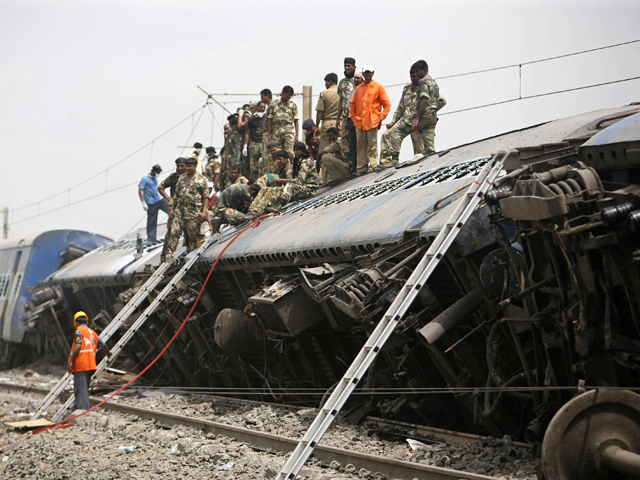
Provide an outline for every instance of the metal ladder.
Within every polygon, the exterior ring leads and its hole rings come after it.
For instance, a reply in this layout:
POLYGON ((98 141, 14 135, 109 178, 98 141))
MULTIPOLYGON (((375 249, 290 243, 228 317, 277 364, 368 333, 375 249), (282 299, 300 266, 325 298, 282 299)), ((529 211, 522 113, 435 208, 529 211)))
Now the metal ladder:
POLYGON ((445 225, 436 237, 424 256, 368 339, 302 439, 276 478, 276 480, 294 479, 345 403, 374 360, 429 277, 500 172, 508 153, 499 152, 486 164, 470 187, 445 225))
MULTIPOLYGON (((126 344, 153 313, 161 303, 190 269, 209 246, 215 241, 218 237, 213 235, 205 241, 185 263, 181 269, 164 288, 132 325, 111 350, 112 354, 111 358, 115 358, 126 344)), ((171 265, 171 262, 161 264, 145 284, 141 287, 127 304, 100 334, 100 338, 106 342, 124 323, 134 312, 160 282, 171 265)), ((51 404, 64 390, 73 378, 72 374, 66 373, 38 406, 31 420, 39 418, 51 404)), ((71 395, 67 401, 54 416, 52 420, 56 422, 61 420, 74 401, 74 395, 71 395)), ((97 378, 107 367, 111 360, 105 356, 97 368, 91 379, 97 378)))

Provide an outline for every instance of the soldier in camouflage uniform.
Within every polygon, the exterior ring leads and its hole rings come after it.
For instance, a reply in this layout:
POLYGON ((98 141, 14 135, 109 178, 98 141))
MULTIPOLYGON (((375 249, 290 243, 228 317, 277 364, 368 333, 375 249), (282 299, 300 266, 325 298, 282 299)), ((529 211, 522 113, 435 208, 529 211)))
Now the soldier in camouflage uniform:
POLYGON ((220 162, 216 153, 215 147, 207 147, 206 151, 208 160, 205 169, 204 176, 208 178, 209 181, 213 182, 215 191, 219 191, 221 188, 221 173, 220 162))
POLYGON ((213 210, 216 215, 225 223, 233 225, 238 225, 250 219, 245 213, 255 197, 260 192, 261 187, 255 184, 248 185, 239 183, 231 186, 224 190, 220 195, 213 210))
POLYGON ((277 161, 275 156, 279 150, 275 141, 268 141, 265 147, 266 153, 265 167, 267 172, 274 174, 278 174, 278 168, 277 161))
POLYGON ((250 170, 249 177, 255 179, 262 175, 267 171, 263 157, 264 148, 263 141, 265 129, 264 126, 264 119, 265 104, 260 101, 257 105, 257 112, 247 121, 247 129, 244 140, 243 152, 248 151, 250 170))
POLYGON ((300 142, 295 142, 294 147, 294 154, 295 156, 292 171, 292 179, 278 179, 273 182, 277 185, 284 185, 283 189, 274 195, 270 209, 270 211, 276 212, 289 202, 302 200, 313 196, 317 191, 319 184, 317 171, 314 160, 310 158, 309 154, 304 143, 300 142))
MULTIPOLYGON (((278 174, 273 174, 270 172, 258 178, 255 183, 263 187, 272 187, 285 184, 286 183, 280 180, 287 179, 293 179, 293 167, 289 160, 288 152, 281 150, 276 154, 278 169, 278 174)), ((266 195, 266 193, 262 195, 266 195)))
POLYGON ((410 69, 411 84, 405 86, 403 90, 401 100, 394 114, 393 121, 387 125, 387 131, 382 134, 380 161, 381 165, 397 165, 399 160, 399 153, 403 139, 408 135, 412 135, 414 154, 430 154, 435 152, 434 148, 435 126, 438 120, 436 113, 441 105, 438 84, 427 74, 428 68, 426 62, 418 61, 410 69))
POLYGON ((233 167, 229 170, 228 175, 223 176, 223 190, 234 184, 238 184, 240 183, 245 184, 249 184, 249 179, 242 175, 239 167, 233 167))
POLYGON ((226 135, 225 139, 224 152, 222 156, 222 171, 227 172, 233 167, 240 167, 241 139, 238 129, 238 117, 235 115, 230 115, 228 118, 231 131, 226 135))
POLYGON ((174 256, 181 234, 184 234, 184 244, 188 251, 194 250, 198 245, 200 229, 200 224, 208 219, 209 189, 207 179, 196 172, 197 162, 195 158, 186 158, 185 172, 178 179, 169 216, 172 222, 171 227, 171 234, 167 243, 166 258, 171 260, 174 256))
POLYGON ((299 136, 299 130, 297 105, 291 99, 293 95, 293 88, 287 85, 283 89, 280 99, 274 100, 269 107, 269 111, 267 120, 268 124, 269 141, 275 140, 279 148, 293 153, 293 144, 299 136))
POLYGON ((260 177, 256 183, 263 187, 254 200, 248 210, 248 214, 253 216, 254 218, 265 213, 268 206, 270 208, 278 206, 280 201, 285 198, 285 194, 284 189, 288 182, 293 181, 293 169, 288 152, 281 150, 275 155, 278 161, 279 175, 268 174, 260 177))
MULTIPOLYGON (((169 196, 175 196, 175 191, 178 179, 185 172, 186 158, 179 157, 175 162, 177 171, 172 173, 162 181, 158 187, 158 191, 162 197, 164 197, 171 206, 172 200, 169 196), (169 189, 169 194, 166 193, 165 189, 169 189)), ((167 230, 160 259, 163 263, 166 258, 166 252, 171 233, 172 220, 168 218, 167 225, 167 230)))
POLYGON ((268 149, 267 145, 270 141, 269 140, 269 135, 267 126, 268 122, 269 107, 272 102, 272 94, 271 90, 264 88, 260 93, 261 100, 265 105, 264 121, 263 125, 264 129, 263 136, 263 151, 262 156, 264 164, 265 172, 268 171, 267 158, 268 160, 268 149))
POLYGON ((344 73, 345 77, 341 79, 338 85, 338 94, 340 98, 338 108, 338 119, 335 126, 342 132, 340 143, 341 148, 345 155, 347 162, 354 165, 355 172, 355 158, 357 149, 355 127, 349 116, 350 110, 350 102, 351 94, 355 87, 355 69, 356 71, 355 59, 347 56, 344 60, 344 73))

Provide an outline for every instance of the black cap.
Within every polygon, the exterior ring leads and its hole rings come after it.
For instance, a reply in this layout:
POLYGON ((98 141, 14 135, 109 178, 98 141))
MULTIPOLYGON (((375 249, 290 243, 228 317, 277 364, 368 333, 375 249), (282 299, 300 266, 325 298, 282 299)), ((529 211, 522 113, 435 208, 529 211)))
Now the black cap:
POLYGON ((307 150, 306 145, 302 142, 298 141, 294 143, 293 148, 294 150, 298 150, 303 151, 303 152, 307 150))
POLYGON ((352 57, 345 57, 344 62, 342 63, 349 64, 350 64, 354 66, 356 65, 356 62, 354 58, 352 57))
POLYGON ((309 129, 315 125, 314 121, 310 118, 305 120, 304 121, 302 125, 303 130, 309 129))
POLYGON ((186 163, 186 159, 182 157, 180 157, 175 160, 176 165, 177 164, 184 164, 186 163))
POLYGON ((215 147, 211 146, 210 146, 205 149, 206 154, 215 154, 217 153, 215 147))
POLYGON ((203 147, 203 145, 201 143, 197 142, 195 143, 193 148, 198 149, 204 148, 203 147))

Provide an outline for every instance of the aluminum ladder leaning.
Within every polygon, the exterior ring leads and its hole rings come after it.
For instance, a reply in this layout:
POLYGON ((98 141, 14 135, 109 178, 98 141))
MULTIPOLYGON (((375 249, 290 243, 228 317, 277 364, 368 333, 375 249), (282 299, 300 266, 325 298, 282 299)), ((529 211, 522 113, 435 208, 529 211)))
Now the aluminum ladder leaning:
POLYGON ((478 205, 500 172, 508 154, 501 151, 493 156, 483 168, 461 199, 459 204, 433 242, 380 321, 327 401, 322 407, 316 418, 293 452, 275 480, 289 480, 294 479, 345 403, 376 357, 419 292, 478 205))
MULTIPOLYGON (((218 236, 211 236, 203 243, 187 261, 181 269, 172 279, 131 326, 111 350, 113 359, 117 356, 125 345, 153 313, 164 299, 210 245, 218 236)), ((100 334, 100 338, 106 342, 117 331, 121 328, 124 323, 136 310, 166 275, 166 271, 170 268, 172 262, 161 263, 158 268, 127 304, 100 334)), ((51 404, 64 390, 69 384, 72 378, 72 374, 66 373, 38 406, 32 418, 37 420, 51 404)), ((58 421, 62 419, 68 409, 75 402, 72 394, 67 401, 53 417, 53 421, 58 421)), ((97 368, 91 379, 97 378, 107 367, 111 360, 105 357, 97 368)))

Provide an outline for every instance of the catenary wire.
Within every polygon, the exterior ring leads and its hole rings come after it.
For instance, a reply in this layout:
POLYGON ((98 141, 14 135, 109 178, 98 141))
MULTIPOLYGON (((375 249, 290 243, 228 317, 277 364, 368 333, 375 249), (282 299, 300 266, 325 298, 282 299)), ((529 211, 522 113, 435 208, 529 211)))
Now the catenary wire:
POLYGON ((529 99, 553 95, 575 91, 597 87, 631 81, 640 79, 640 75, 635 77, 633 77, 595 84, 567 89, 526 96, 480 105, 438 114, 439 117, 488 107, 529 99))
MULTIPOLYGON (((111 189, 105 189, 105 191, 99 193, 73 202, 69 202, 66 204, 56 208, 42 212, 38 212, 37 214, 12 222, 12 224, 18 224, 45 215, 79 204, 122 189, 129 187, 138 183, 137 179, 136 181, 111 189)), ((193 116, 200 110, 200 115, 197 120, 190 133, 188 139, 191 138, 204 112, 206 105, 204 105, 194 112, 189 118, 193 116)), ((57 194, 35 203, 21 208, 22 209, 42 202, 68 192, 81 184, 78 184, 57 194)), ((105 173, 116 164, 114 164, 106 170, 100 173, 105 173)), ((160 136, 153 140, 155 141, 150 142, 151 146, 160 136)), ((169 130, 163 134, 164 135, 172 130, 169 130)), ((94 178, 99 175, 99 174, 90 178, 94 178)), ((179 124, 172 128, 172 129, 179 125, 179 124)), ((136 225, 140 222, 139 220, 136 225)), ((140 151, 141 149, 136 150, 140 151)))
POLYGON ((103 170, 89 177, 82 181, 55 194, 53 194, 39 201, 35 202, 13 209, 13 212, 35 206, 41 203, 59 196, 86 183, 86 182, 98 177, 125 161, 146 148, 164 136, 169 133, 206 107, 203 105, 194 112, 149 142, 124 157, 103 170))

